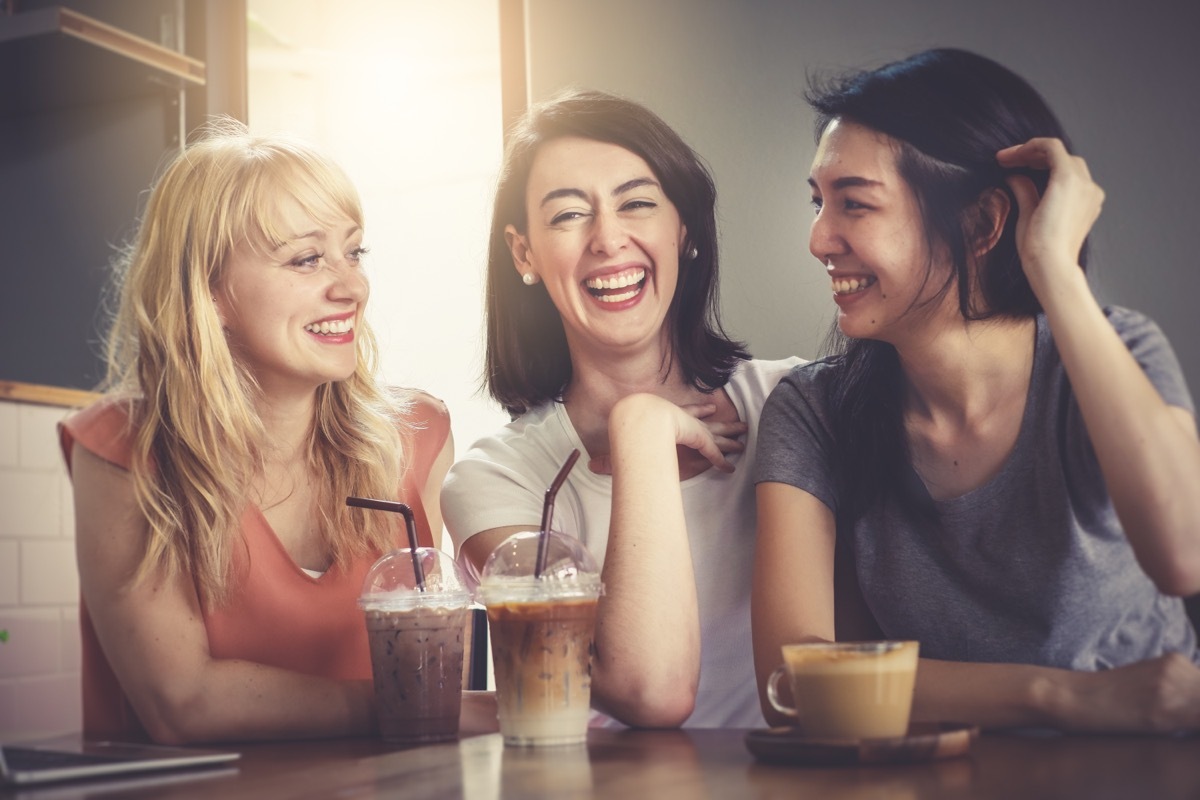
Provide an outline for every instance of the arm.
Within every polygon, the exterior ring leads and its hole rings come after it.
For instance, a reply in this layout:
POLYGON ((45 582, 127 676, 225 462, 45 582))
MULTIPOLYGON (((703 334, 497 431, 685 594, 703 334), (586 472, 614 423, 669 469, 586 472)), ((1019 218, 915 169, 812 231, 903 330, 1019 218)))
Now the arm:
POLYGON ((1188 595, 1200 591, 1200 492, 1200 448, 1194 419, 1188 411, 1165 403, 1112 327, 1091 294, 1077 258, 1085 236, 1098 215, 1104 192, 1093 183, 1084 160, 1069 155, 1059 140, 1037 139, 998 153, 1001 165, 1050 170, 1050 182, 1041 198, 1028 177, 1008 179, 1019 204, 1017 239, 1023 267, 1044 309, 1119 518, 1142 568, 1165 594, 1188 595))
POLYGON ((834 564, 835 552, 835 527, 833 515, 827 506, 810 493, 782 483, 762 482, 756 489, 758 521, 751 600, 754 661, 762 711, 770 725, 790 724, 791 720, 775 711, 767 699, 766 684, 770 675, 782 662, 781 648, 784 644, 835 640, 834 564))
POLYGON ((709 428, 692 414, 657 396, 640 393, 621 399, 609 415, 610 458, 613 476, 612 513, 603 576, 606 591, 598 610, 593 686, 597 706, 626 724, 642 727, 674 727, 683 723, 692 712, 699 680, 700 642, 697 593, 680 486, 677 444, 697 451, 718 468, 731 470, 709 428))
MULTIPOLYGON (((1049 727, 1082 732, 1163 732, 1200 727, 1200 670, 1183 656, 1174 654, 1112 670, 1080 672, 1031 665, 952 662, 920 659, 913 706, 913 719, 963 721, 990 728, 1021 727, 1049 727)), ((790 721, 773 710, 766 698, 765 686, 770 673, 782 662, 780 647, 787 643, 833 640, 835 605, 844 601, 834 590, 834 520, 829 508, 806 491, 780 483, 760 483, 757 491, 759 524, 752 603, 755 666, 764 714, 771 724, 786 724, 790 721)))
MULTIPOLYGON (((635 543, 627 557, 616 555, 612 530, 602 575, 605 591, 598 604, 592 672, 592 706, 633 727, 678 727, 691 713, 699 677, 699 628, 695 590, 686 540, 679 542, 663 530, 646 528, 640 530, 626 529, 628 537, 642 536, 645 541, 661 537, 665 542, 653 547, 635 543), (673 552, 666 561, 649 553, 673 547, 684 547, 685 558, 673 552)), ((463 555, 479 570, 492 550, 511 534, 532 529, 526 524, 486 530, 470 537, 461 547, 463 555)), ((614 516, 617 504, 614 490, 614 516)))
POLYGON ((81 590, 105 655, 143 725, 156 741, 167 743, 269 738, 297 738, 370 733, 375 727, 370 681, 338 682, 244 661, 212 659, 199 601, 190 577, 153 575, 136 585, 129 583, 145 549, 147 528, 135 502, 130 475, 77 445, 73 449, 73 474, 77 533, 76 538, 81 590))
MULTIPOLYGON (((743 423, 705 424, 695 417, 713 411, 709 406, 684 410, 659 397, 635 394, 618 402, 609 416, 610 455, 595 466, 613 473, 612 513, 602 578, 606 589, 598 608, 592 687, 593 705, 627 724, 652 728, 680 725, 692 711, 699 673, 699 628, 695 586, 681 500, 677 444, 694 449, 720 468, 731 469, 722 453, 740 449, 740 444, 727 437, 744 434, 743 423)), ((498 527, 472 535, 461 546, 463 556, 479 568, 495 546, 512 533, 537 527, 529 524, 498 527)))

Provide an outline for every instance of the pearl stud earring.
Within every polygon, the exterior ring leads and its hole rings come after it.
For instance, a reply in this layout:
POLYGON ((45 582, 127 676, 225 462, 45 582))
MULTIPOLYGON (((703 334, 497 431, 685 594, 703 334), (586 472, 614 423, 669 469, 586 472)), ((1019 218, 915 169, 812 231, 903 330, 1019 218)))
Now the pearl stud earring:
POLYGON ((532 286, 538 281, 537 277, 534 273, 530 272, 528 273, 523 273, 522 278, 523 283, 527 286, 532 286))

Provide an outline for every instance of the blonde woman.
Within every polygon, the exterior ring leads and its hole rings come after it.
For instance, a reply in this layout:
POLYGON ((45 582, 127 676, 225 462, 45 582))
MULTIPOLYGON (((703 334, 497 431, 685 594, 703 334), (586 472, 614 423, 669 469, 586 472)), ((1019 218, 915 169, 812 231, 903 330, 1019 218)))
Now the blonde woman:
MULTIPOLYGON (((454 452, 443 404, 420 391, 387 391, 374 380, 375 343, 362 315, 368 297, 362 209, 356 191, 339 167, 301 142, 251 136, 239 123, 216 122, 164 171, 150 195, 136 238, 120 265, 121 294, 108 345, 108 394, 62 426, 62 444, 73 475, 82 603, 84 728, 87 734, 175 742, 365 734, 374 730, 369 652, 356 599, 369 564, 400 541, 397 517, 345 507, 347 494, 397 498, 412 506, 424 544, 440 539, 439 488, 454 452)), ((467 729, 490 718, 486 697, 466 703, 467 729)))

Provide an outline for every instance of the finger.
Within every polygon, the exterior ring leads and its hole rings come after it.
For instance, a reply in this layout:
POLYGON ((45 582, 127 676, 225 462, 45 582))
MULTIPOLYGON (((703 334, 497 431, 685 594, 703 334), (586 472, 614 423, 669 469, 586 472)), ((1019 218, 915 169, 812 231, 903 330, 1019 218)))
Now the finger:
POLYGON ((700 403, 698 404, 686 404, 679 406, 685 412, 698 419, 702 419, 711 415, 716 412, 717 408, 716 404, 712 403, 700 403))
POLYGON ((1028 220, 1039 201, 1039 194, 1035 184, 1029 177, 1022 175, 1011 175, 1005 178, 1017 201, 1018 207, 1018 220, 1028 220))
POLYGON ((705 456, 714 467, 720 471, 728 473, 734 472, 734 467, 726 458, 719 448, 714 445, 712 448, 706 447, 700 450, 701 454, 705 456))
POLYGON ((740 437, 746 435, 749 429, 747 423, 739 422, 706 423, 709 431, 714 436, 722 436, 732 438, 740 437))
POLYGON ((611 461, 609 455, 603 455, 590 458, 588 465, 589 470, 595 474, 602 475, 612 475, 612 470, 611 461))
MULTIPOLYGON (((722 447, 714 437, 706 430, 701 429, 693 432, 689 435, 681 438, 678 442, 680 446, 689 448, 698 452, 718 469, 727 472, 733 472, 733 467, 726 459, 722 447)), ((734 451, 732 446, 736 444, 741 447, 740 443, 736 443, 732 440, 726 439, 730 446, 730 452, 734 451)))
POLYGON ((714 442, 719 450, 725 454, 736 453, 740 453, 745 451, 746 445, 739 440, 722 437, 714 437, 714 442))
POLYGON ((1072 158, 1060 138, 1038 137, 1021 144, 1008 147, 997 152, 997 161, 1004 167, 1025 167, 1048 170, 1066 163, 1072 158))

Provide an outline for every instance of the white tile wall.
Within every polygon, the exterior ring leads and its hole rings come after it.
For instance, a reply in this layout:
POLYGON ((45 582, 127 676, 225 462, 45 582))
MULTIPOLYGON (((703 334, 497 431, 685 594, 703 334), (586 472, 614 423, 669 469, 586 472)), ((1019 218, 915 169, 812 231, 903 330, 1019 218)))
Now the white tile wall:
POLYGON ((78 579, 75 558, 70 484, 58 450, 56 423, 70 411, 55 407, 0 401, 0 741, 77 731, 81 728, 80 657, 78 622, 78 579))

